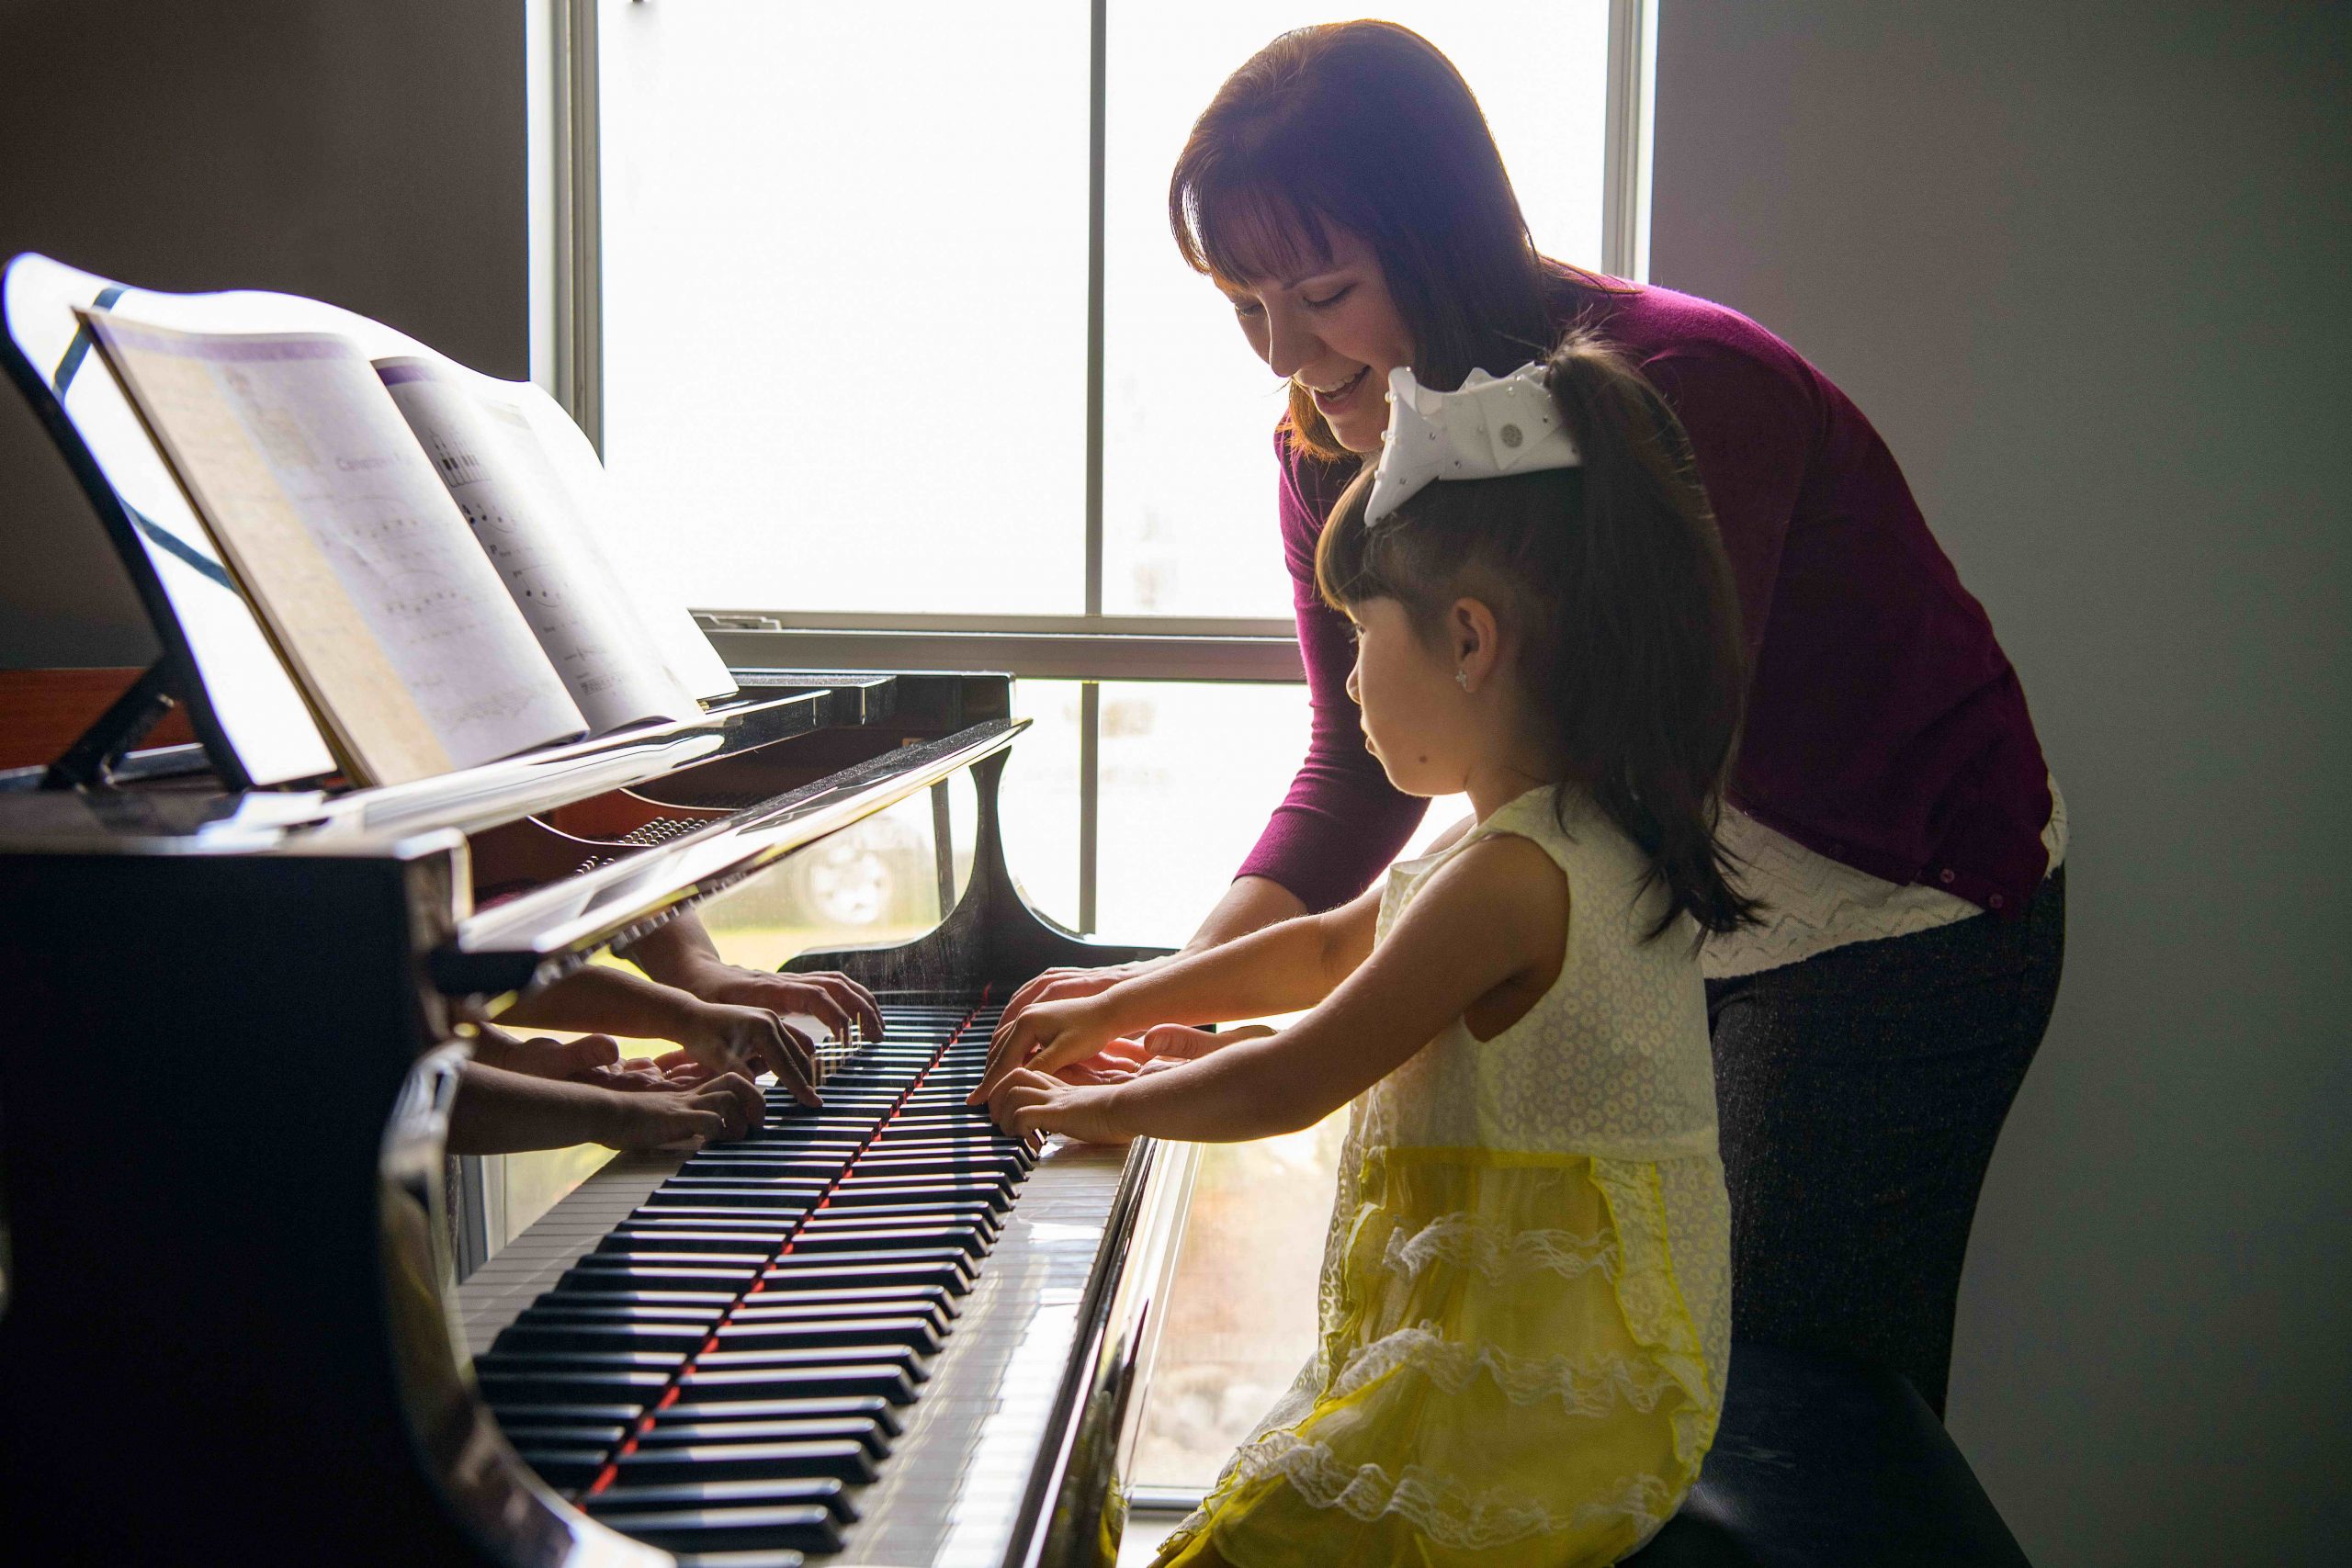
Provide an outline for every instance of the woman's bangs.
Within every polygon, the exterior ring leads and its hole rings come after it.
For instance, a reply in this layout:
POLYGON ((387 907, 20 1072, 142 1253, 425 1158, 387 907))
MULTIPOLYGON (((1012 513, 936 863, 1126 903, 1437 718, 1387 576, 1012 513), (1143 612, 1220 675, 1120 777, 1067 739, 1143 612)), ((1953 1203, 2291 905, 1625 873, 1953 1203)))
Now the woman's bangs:
POLYGON ((1186 260, 1195 269, 1227 288, 1246 288, 1256 281, 1295 279, 1328 266, 1332 253, 1328 228, 1322 217, 1264 183, 1202 181, 1188 192, 1186 260))

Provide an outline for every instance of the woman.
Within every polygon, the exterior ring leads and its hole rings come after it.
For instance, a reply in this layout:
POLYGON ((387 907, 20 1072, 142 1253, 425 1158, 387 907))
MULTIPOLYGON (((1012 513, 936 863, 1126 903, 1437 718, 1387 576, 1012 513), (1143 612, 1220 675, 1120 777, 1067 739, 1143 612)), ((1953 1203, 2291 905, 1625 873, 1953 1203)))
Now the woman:
MULTIPOLYGON (((1902 1370, 1940 1414, 1968 1225, 1992 1146, 2054 1003, 2064 947, 2064 820, 2014 670, 1925 524, 1891 455, 1855 405, 1782 342, 1732 310, 1687 296, 1598 276, 1540 256, 1471 92, 1434 47, 1394 24, 1357 21, 1281 37, 1232 75, 1196 124, 1170 181, 1170 219, 1184 258, 1227 295, 1252 349, 1292 385, 1277 439, 1281 518, 1314 715, 1309 751, 1291 792, 1190 947, 1205 947, 1355 896, 1405 844, 1424 807, 1388 786, 1343 688, 1352 657, 1347 625, 1315 596, 1314 550, 1326 513, 1386 426, 1388 370, 1408 365, 1423 385, 1453 388, 1474 367, 1504 376, 1582 324, 1632 356, 1685 423, 1735 572, 1752 677, 1724 830, 1763 923, 1709 940, 1703 959, 1734 1226, 1735 1337, 1861 1356, 1902 1370)), ((1100 989, 1103 975, 1042 976, 1014 1004, 1100 989)))

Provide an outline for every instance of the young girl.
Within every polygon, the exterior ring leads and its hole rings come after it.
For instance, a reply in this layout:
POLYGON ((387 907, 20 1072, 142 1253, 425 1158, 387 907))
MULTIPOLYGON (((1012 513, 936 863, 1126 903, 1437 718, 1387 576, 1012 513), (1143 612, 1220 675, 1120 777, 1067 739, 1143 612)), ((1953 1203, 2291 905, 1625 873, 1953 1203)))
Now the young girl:
POLYGON ((1393 373, 1390 434, 1377 467, 1342 496, 1319 543, 1318 586, 1358 630, 1351 691, 1369 747, 1397 787, 1423 797, 1466 791, 1477 815, 1427 856, 1394 866, 1385 890, 1141 973, 1093 996, 1035 1004, 1001 1030, 981 1092, 1007 1130, 1112 1142, 1141 1135, 1227 1142, 1296 1130, 1353 1100, 1320 1284, 1319 1353, 1161 1553, 1170 1564, 1611 1563, 1637 1547, 1678 1507, 1714 1434, 1729 1341, 1728 1227, 1697 942, 1746 918, 1713 837, 1720 789, 1734 748, 1743 676, 1734 588, 1679 424, 1647 383, 1595 342, 1573 336, 1544 364, 1436 395, 1393 373), (1295 1025, 1116 1081, 1116 1057, 1095 1060, 1083 1086, 1050 1077, 1146 1026, 1309 1009, 1295 1025))

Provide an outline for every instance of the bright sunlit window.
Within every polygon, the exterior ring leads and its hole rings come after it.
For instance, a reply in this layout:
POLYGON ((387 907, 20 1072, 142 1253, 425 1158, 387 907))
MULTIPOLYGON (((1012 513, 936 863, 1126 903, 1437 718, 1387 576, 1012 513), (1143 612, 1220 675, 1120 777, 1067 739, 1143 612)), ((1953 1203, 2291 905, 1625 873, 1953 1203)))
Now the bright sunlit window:
MULTIPOLYGON (((641 516, 661 529, 686 598, 707 606, 889 614, 1077 615, 1084 606, 1091 7, 917 6, 883 28, 870 10, 729 0, 655 5, 600 4, 605 457, 641 516)), ((1165 222, 1167 176, 1192 122, 1229 72, 1279 32, 1328 16, 1268 0, 1152 6, 1112 1, 1105 13, 1102 611, 1112 615, 1287 617, 1291 607, 1274 531, 1271 432, 1283 408, 1280 384, 1250 353, 1216 291, 1181 264, 1165 222)), ((1485 0, 1413 0, 1384 9, 1446 51, 1480 96, 1543 249, 1592 265, 1600 260, 1607 0, 1525 7, 1485 0)))

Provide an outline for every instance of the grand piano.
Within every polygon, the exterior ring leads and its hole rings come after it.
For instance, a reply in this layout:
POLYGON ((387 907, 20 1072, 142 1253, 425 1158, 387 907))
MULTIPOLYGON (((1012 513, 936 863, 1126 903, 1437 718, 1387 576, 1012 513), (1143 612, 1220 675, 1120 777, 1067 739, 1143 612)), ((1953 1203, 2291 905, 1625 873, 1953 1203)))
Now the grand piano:
POLYGON ((63 308, 143 297, 32 257, 10 268, 2 357, 60 444, 154 614, 165 657, 54 764, 0 775, 0 1540, 14 1562, 560 1564, 1094 1564, 1115 1556, 1142 1384, 1191 1179, 1187 1151, 1146 1141, 1123 1150, 1013 1144, 963 1104, 1007 995, 1046 965, 1124 961, 1141 951, 1085 943, 1029 908, 1005 861, 998 799, 1022 723, 1004 676, 738 671, 739 693, 695 717, 386 789, 353 789, 271 761, 222 578, 199 596, 204 539, 63 308), (533 991, 692 910, 731 961, 804 967, 844 970, 876 990, 888 1026, 882 1041, 828 1051, 821 1108, 770 1091, 764 1122, 737 1144, 611 1159, 535 1222, 508 1206, 498 1162, 447 1156, 448 1110, 476 1032, 533 991), (898 941, 855 944, 818 897, 857 843, 896 858, 898 941), (171 698, 187 708, 197 743, 140 750, 137 737, 171 698))

